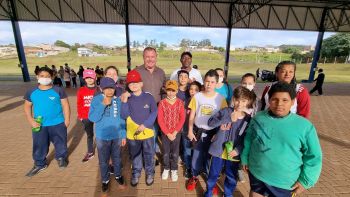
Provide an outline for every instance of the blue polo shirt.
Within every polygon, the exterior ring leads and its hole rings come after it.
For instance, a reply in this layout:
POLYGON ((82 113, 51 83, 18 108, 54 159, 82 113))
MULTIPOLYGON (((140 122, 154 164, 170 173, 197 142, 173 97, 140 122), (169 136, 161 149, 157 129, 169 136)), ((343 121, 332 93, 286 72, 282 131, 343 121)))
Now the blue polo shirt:
POLYGON ((34 88, 26 92, 25 96, 24 94, 24 99, 32 103, 33 104, 33 108, 34 118, 37 118, 38 116, 42 116, 43 118, 42 126, 51 126, 59 124, 63 122, 64 122, 64 117, 61 103, 61 99, 63 99, 67 98, 67 96, 65 92, 62 88, 55 86, 47 90, 42 90, 37 87, 34 88))

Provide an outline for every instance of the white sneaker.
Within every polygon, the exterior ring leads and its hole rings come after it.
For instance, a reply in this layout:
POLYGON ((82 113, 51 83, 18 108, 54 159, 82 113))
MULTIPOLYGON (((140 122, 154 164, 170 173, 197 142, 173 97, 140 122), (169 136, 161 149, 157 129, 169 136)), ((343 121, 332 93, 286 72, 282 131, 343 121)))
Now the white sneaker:
POLYGON ((162 180, 167 180, 169 176, 169 170, 164 169, 162 175, 162 180))
POLYGON ((176 170, 171 170, 171 178, 173 182, 176 182, 178 179, 178 171, 176 170))

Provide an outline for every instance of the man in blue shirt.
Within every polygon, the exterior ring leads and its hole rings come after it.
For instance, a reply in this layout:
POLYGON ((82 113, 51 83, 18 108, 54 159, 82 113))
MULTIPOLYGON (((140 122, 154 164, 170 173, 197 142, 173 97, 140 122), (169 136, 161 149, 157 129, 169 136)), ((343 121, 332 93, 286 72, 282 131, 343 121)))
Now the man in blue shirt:
POLYGON ((24 97, 25 101, 24 106, 25 115, 32 128, 41 128, 37 131, 33 130, 32 136, 33 140, 33 153, 34 167, 25 175, 30 177, 35 175, 41 171, 47 168, 47 163, 46 159, 49 149, 50 142, 54 143, 55 151, 55 157, 58 162, 59 167, 62 169, 67 167, 68 163, 67 156, 68 156, 67 145, 67 128, 70 123, 70 110, 67 96, 63 89, 52 85, 52 79, 53 73, 50 68, 42 67, 37 71, 38 86, 28 91, 27 92, 24 97), (41 123, 39 123, 35 120, 39 117, 43 117, 41 123))

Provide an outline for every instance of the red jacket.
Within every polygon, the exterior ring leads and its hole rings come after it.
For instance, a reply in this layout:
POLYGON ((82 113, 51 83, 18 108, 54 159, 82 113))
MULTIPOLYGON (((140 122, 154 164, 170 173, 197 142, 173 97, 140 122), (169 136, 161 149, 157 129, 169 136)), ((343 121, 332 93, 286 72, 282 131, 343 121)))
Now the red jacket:
POLYGON ((161 129, 164 134, 172 133, 175 131, 180 132, 183 126, 186 117, 184 105, 182 101, 183 100, 181 100, 177 98, 175 103, 173 104, 168 103, 165 99, 161 100, 158 105, 158 117, 157 117, 159 125, 161 129))
POLYGON ((77 93, 77 105, 78 119, 82 120, 83 119, 88 119, 89 110, 90 108, 90 104, 97 88, 96 87, 92 88, 89 88, 85 86, 79 89, 77 93))

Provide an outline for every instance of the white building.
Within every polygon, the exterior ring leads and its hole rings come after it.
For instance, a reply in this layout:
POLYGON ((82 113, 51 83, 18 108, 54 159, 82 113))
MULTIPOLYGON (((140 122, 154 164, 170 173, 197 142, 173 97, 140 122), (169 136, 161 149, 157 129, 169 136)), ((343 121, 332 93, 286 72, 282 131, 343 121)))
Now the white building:
POLYGON ((83 56, 88 57, 93 55, 93 51, 91 49, 85 48, 79 48, 77 49, 78 53, 78 56, 81 57, 83 56))

